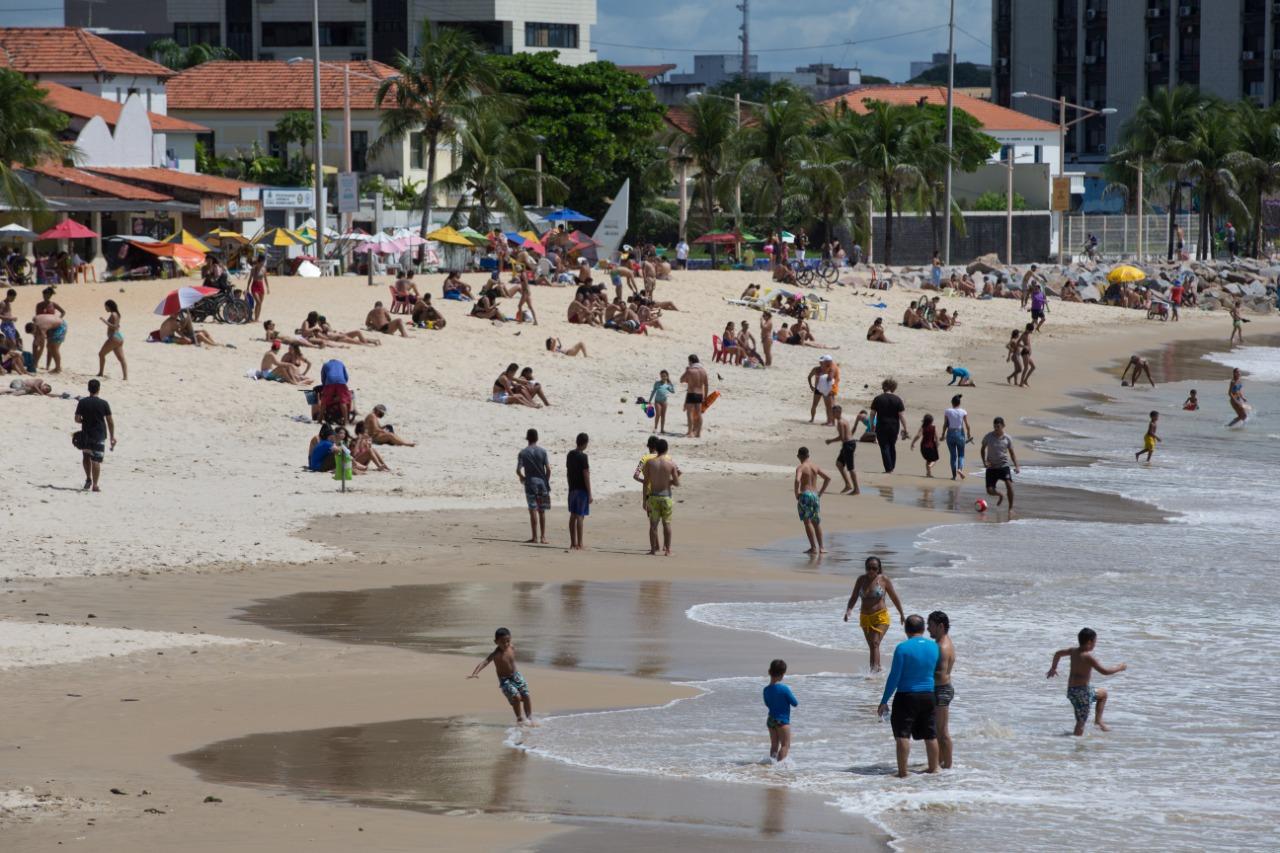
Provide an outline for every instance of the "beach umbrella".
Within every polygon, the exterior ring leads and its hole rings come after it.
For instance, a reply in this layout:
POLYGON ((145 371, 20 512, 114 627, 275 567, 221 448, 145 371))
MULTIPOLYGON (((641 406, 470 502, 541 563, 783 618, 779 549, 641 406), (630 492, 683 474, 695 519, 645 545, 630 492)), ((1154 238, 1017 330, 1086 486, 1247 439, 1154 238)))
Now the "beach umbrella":
POLYGON ((354 251, 361 254, 372 251, 378 254, 390 254, 405 251, 405 244, 385 233, 379 232, 363 238, 356 247, 354 251))
POLYGON ((215 294, 219 291, 215 288, 200 286, 193 287, 188 286, 179 288, 167 294, 157 306, 154 313, 158 315, 169 316, 190 308, 206 296, 215 294))
POLYGON ((32 240, 36 239, 36 233, 16 223, 11 223, 0 228, 0 239, 9 239, 32 240))
POLYGON ((215 229, 202 236, 202 241, 209 245, 221 247, 225 244, 248 245, 249 239, 239 232, 234 231, 227 229, 215 229))
POLYGON ((451 245, 457 245, 469 247, 473 245, 472 241, 451 227, 445 226, 426 235, 427 239, 451 245))
POLYGON ((56 239, 80 239, 97 237, 97 233, 70 218, 59 223, 55 226, 40 234, 37 239, 41 240, 56 239))
POLYGON ((785 230, 781 232, 781 238, 784 243, 791 244, 795 243, 795 235, 785 230))
POLYGON ((529 239, 527 238, 519 245, 523 248, 528 249, 539 255, 545 255, 546 251, 545 247, 540 242, 535 239, 529 239))
POLYGON ((205 253, 179 243, 163 242, 159 243, 134 244, 140 249, 156 256, 172 258, 176 262, 187 268, 193 268, 201 266, 205 260, 205 253))
POLYGON ((1107 280, 1112 283, 1129 283, 1142 281, 1147 278, 1147 274, 1137 267, 1130 265, 1121 265, 1112 269, 1107 276, 1107 280))
POLYGON ((474 244, 480 245, 487 244, 488 240, 487 236, 468 226, 457 231, 457 233, 471 241, 474 244))
POLYGON ((211 250, 209 246, 184 229, 182 229, 165 238, 164 242, 171 244, 178 244, 201 253, 207 253, 211 250))
POLYGON ((278 227, 267 230, 251 241, 257 245, 280 247, 308 245, 308 241, 295 232, 283 227, 278 227))
POLYGON ((503 233, 504 238, 511 243, 518 245, 522 245, 524 238, 517 232, 512 231, 503 233))
POLYGON ((580 222, 594 222, 592 218, 568 208, 562 208, 547 215, 543 218, 549 221, 580 222))
POLYGON ((724 232, 715 232, 705 234, 694 240, 694 244, 717 245, 733 244, 741 241, 740 235, 724 232))
POLYGON ((518 232, 519 237, 525 240, 532 240, 536 241, 540 239, 537 233, 531 230, 526 230, 518 232))

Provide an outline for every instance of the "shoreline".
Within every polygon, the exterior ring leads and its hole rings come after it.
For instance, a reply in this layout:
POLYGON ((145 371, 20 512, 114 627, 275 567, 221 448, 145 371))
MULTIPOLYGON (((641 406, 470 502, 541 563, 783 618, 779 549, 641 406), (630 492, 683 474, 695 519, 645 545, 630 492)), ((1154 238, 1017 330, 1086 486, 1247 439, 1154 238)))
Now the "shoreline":
MULTIPOLYGON (((451 510, 378 516, 379 529, 362 538, 370 519, 350 514, 312 517, 304 532, 319 537, 345 536, 351 555, 296 564, 208 565, 189 575, 131 574, 94 578, 21 581, 0 599, 4 617, 33 619, 36 611, 83 622, 89 612, 104 626, 210 633, 273 642, 251 652, 201 649, 197 659, 180 648, 139 667, 142 657, 118 658, 107 673, 101 659, 51 670, 4 673, 8 686, 28 692, 18 703, 9 743, 25 745, 7 776, 63 777, 50 792, 99 804, 93 836, 101 849, 145 849, 146 840, 179 825, 192 839, 191 849, 218 849, 270 832, 281 849, 344 849, 355 836, 337 834, 360 823, 367 843, 421 836, 424 819, 455 843, 504 850, 542 837, 549 850, 587 849, 592 830, 496 818, 404 815, 393 809, 351 809, 196 781, 168 756, 258 732, 430 717, 432 707, 492 726, 508 717, 490 686, 454 689, 446 702, 418 685, 435 681, 453 685, 460 662, 456 656, 305 641, 235 619, 239 606, 293 592, 366 589, 413 581, 527 583, 583 580, 782 582, 807 593, 845 582, 798 555, 782 558, 767 547, 797 535, 785 465, 797 440, 815 443, 828 432, 792 422, 779 425, 784 437, 736 445, 727 458, 763 460, 736 474, 717 472, 709 459, 677 510, 677 558, 643 560, 638 506, 629 492, 607 496, 588 526, 588 542, 626 542, 588 555, 589 565, 558 548, 520 548, 516 538, 527 530, 523 511, 470 513, 451 510), (169 816, 122 814, 119 799, 103 795, 110 771, 131 775, 165 798, 211 790, 234 806, 244 825, 228 829, 212 805, 160 806, 169 816), (95 744, 87 733, 53 748, 60 732, 92 722, 146 727, 148 735, 95 744), (65 708, 50 721, 39 716, 69 691, 90 697, 83 683, 99 694, 65 708), (143 702, 120 704, 121 693, 142 694, 143 702), (433 541, 415 540, 414 531, 430 530, 433 541), (139 753, 122 763, 119 749, 139 753), (766 551, 743 557, 742 548, 766 551)), ((529 677, 540 697, 563 696, 565 703, 539 700, 538 709, 647 706, 682 694, 659 680, 536 668, 529 677)), ((903 494, 930 486, 921 476, 863 474, 866 496, 848 502, 850 519, 835 494, 824 499, 824 512, 844 529, 919 528, 957 520, 954 512, 885 500, 884 489, 903 494)), ((1042 352, 1057 353, 1039 372, 1030 412, 1019 410, 1015 436, 1021 441, 1031 432, 1022 419, 1041 416, 1081 385, 1079 368, 1089 363, 1077 341, 1050 341, 1042 352), (1083 364, 1062 364, 1068 353, 1083 364)), ((21 843, 69 837, 70 817, 0 829, 21 843)), ((1009 409, 1021 392, 997 388, 990 405, 971 406, 972 422, 1009 409)), ((917 381, 903 384, 908 403, 926 393, 941 401, 948 392, 917 381)), ((1090 349, 1120 353, 1119 341, 1104 333, 1090 349)), ((1166 323, 1129 337, 1153 342, 1166 323)), ((581 790, 589 786, 567 771, 559 775, 581 790)), ((1203 338, 1204 324, 1190 323, 1188 337, 1203 338)), ((467 632, 482 642, 490 625, 467 632)), ((966 402, 983 390, 966 389, 966 402)), ((863 453, 859 467, 875 463, 863 453)))

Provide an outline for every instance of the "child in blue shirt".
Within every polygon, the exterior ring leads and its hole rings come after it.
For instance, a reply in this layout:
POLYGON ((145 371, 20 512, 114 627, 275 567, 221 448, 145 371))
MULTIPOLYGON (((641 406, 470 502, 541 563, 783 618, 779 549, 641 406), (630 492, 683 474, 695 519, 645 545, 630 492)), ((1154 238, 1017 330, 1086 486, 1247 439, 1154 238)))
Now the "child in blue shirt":
POLYGON ((798 706, 798 701, 789 686, 781 683, 787 670, 787 663, 779 658, 771 662, 769 669, 770 684, 763 689, 763 698, 768 710, 766 724, 770 734, 770 757, 776 762, 781 763, 788 755, 791 741, 790 720, 790 709, 798 706))

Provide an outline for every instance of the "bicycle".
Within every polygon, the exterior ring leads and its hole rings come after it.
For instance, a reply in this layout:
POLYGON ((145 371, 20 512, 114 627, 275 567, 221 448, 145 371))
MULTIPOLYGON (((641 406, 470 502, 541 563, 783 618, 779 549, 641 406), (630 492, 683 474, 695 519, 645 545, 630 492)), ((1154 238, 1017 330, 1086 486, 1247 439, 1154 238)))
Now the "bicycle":
POLYGON ((234 294, 233 290, 225 289, 216 294, 205 297, 190 308, 192 321, 201 322, 211 319, 228 324, 242 324, 249 321, 251 313, 247 302, 234 294))

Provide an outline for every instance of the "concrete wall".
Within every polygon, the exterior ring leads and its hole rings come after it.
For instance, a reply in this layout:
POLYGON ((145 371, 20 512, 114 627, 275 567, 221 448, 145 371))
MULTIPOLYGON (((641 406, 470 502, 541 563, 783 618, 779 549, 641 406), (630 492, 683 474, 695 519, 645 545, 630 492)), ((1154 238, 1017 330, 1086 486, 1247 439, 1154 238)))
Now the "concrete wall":
MULTIPOLYGON (((954 265, 963 265, 982 254, 995 253, 1003 257, 1006 241, 1006 217, 1004 213, 965 213, 966 235, 962 237, 953 231, 951 257, 954 265)), ((927 265, 936 247, 929 216, 904 215, 895 218, 893 264, 898 265, 927 265)), ((1051 214, 1047 212, 1026 212, 1014 214, 1014 262, 1019 263, 1044 262, 1050 258, 1051 214)), ((873 226, 875 263, 884 263, 885 217, 877 212, 873 226)))
MULTIPOLYGON (((970 203, 985 192, 992 191, 1003 195, 1007 187, 1007 166, 1000 164, 988 164, 971 173, 956 173, 953 177, 953 188, 954 196, 960 204, 970 203)), ((1048 210, 1050 203, 1050 177, 1048 164, 1019 163, 1014 166, 1014 194, 1023 196, 1030 210, 1048 210)))

